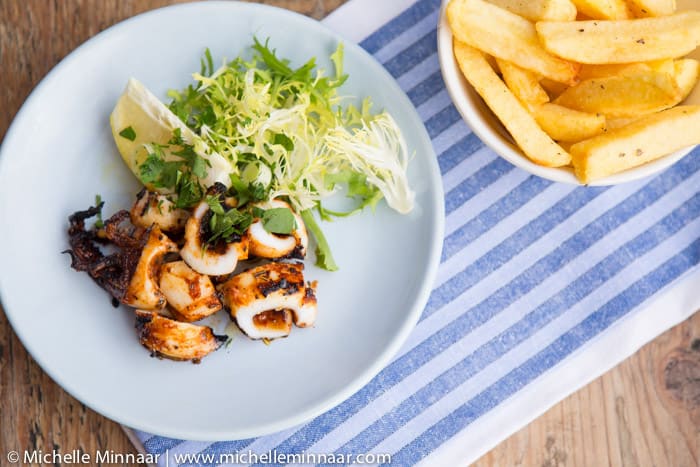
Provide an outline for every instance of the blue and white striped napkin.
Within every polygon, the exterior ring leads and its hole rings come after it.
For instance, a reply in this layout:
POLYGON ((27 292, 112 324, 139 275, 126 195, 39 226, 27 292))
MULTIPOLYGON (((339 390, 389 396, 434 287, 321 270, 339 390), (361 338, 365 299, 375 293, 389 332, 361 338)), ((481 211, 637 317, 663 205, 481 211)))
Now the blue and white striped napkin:
POLYGON ((561 399, 619 362, 653 337, 690 315, 700 304, 700 294, 694 285, 700 259, 700 151, 695 151, 655 178, 609 188, 583 188, 550 182, 517 169, 485 147, 460 118, 445 89, 438 65, 436 37, 440 0, 352 0, 326 19, 326 24, 372 53, 395 77, 416 106, 428 130, 438 157, 446 194, 446 237, 437 283, 419 323, 395 359, 365 387, 337 407, 302 426, 255 439, 211 443, 176 440, 132 431, 147 453, 170 453, 158 463, 173 465, 176 453, 220 454, 240 451, 298 453, 392 453, 393 465, 412 465, 422 461, 431 465, 468 464, 561 399))

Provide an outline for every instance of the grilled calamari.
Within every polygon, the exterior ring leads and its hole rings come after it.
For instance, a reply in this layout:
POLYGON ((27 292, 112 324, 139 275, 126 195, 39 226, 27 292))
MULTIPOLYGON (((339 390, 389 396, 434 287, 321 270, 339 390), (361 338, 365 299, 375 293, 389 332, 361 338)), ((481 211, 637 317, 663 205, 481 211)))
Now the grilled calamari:
POLYGON ((151 351, 152 355, 177 360, 190 360, 198 364, 202 358, 221 347, 227 340, 226 336, 215 335, 210 327, 179 322, 150 311, 136 310, 136 327, 141 344, 151 351))
MULTIPOLYGON (((229 242, 221 240, 211 244, 207 244, 207 238, 210 230, 209 223, 213 214, 207 201, 203 200, 196 205, 192 214, 187 221, 185 228, 185 243, 180 252, 182 259, 193 269, 202 274, 218 276, 229 274, 235 270, 239 260, 248 259, 248 240, 247 235, 237 236, 229 242)), ((216 184, 208 190, 208 196, 222 196, 227 188, 221 184, 216 184)))
POLYGON ((279 208, 285 208, 290 210, 293 214, 296 223, 296 227, 291 235, 281 235, 268 232, 263 226, 262 220, 258 218, 251 224, 248 230, 249 246, 249 254, 256 257, 272 259, 283 258, 303 259, 305 257, 308 244, 308 235, 303 221, 299 215, 293 211, 288 203, 280 200, 272 200, 265 203, 256 203, 255 206, 264 210, 279 208))
POLYGON ((160 281, 160 289, 165 296, 175 318, 180 321, 191 322, 200 320, 220 310, 222 306, 209 276, 198 273, 192 269, 183 261, 176 261, 163 264, 161 268, 160 281))
POLYGON ((217 287, 222 294, 224 304, 230 311, 231 316, 245 334, 254 339, 272 339, 286 336, 291 332, 291 322, 300 327, 313 326, 317 312, 315 292, 316 283, 304 283, 303 263, 269 263, 238 274, 217 287))
POLYGON ((173 202, 165 195, 149 191, 145 187, 137 195, 137 199, 130 211, 130 218, 132 223, 136 226, 144 228, 148 228, 155 224, 159 226, 162 231, 169 233, 178 233, 184 230, 186 222, 189 217, 189 213, 186 209, 177 208, 173 202))

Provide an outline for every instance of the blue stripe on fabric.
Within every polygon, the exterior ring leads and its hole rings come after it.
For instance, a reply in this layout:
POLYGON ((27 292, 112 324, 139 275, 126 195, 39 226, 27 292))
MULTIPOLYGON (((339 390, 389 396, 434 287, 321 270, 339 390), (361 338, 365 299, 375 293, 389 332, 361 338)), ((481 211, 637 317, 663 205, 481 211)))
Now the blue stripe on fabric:
POLYGON ((544 190, 552 185, 551 181, 532 175, 523 181, 515 188, 489 206, 476 217, 471 219, 445 238, 443 246, 443 261, 462 249, 462 245, 467 245, 519 209, 544 190))
MULTIPOLYGON (((321 415, 278 445, 276 449, 282 452, 302 452, 326 434, 339 426, 369 403, 404 379, 462 337, 494 316, 500 310, 511 304, 554 272, 559 270, 572 259, 571 255, 579 255, 594 242, 586 237, 595 237, 596 241, 619 225, 615 220, 617 216, 627 214, 627 218, 639 211, 648 203, 671 189, 686 177, 698 170, 699 157, 681 159, 676 170, 667 176, 654 179, 643 188, 612 208, 578 232, 571 239, 535 264, 493 295, 459 316, 416 346, 413 350, 396 359, 364 387, 340 405, 321 415)), ((574 191, 557 204, 564 202, 563 206, 550 208, 532 223, 549 216, 556 224, 564 220, 549 213, 565 210, 569 205, 577 205, 582 199, 586 203, 603 192, 605 188, 582 188, 574 191)), ((445 296, 440 298, 444 305, 449 302, 449 297, 445 296)), ((553 226, 544 224, 546 232, 553 226)), ((580 207, 573 207, 575 212, 580 207)))
POLYGON ((444 89, 445 87, 441 72, 438 70, 406 92, 414 106, 418 107, 419 106, 444 89))
POLYGON ((437 30, 433 29, 408 46, 383 64, 384 66, 394 78, 398 78, 408 72, 436 52, 437 30))
MULTIPOLYGON (((501 243, 490 250, 466 268, 433 290, 422 316, 421 320, 431 315, 462 293, 505 264, 535 241, 564 221, 609 188, 590 188, 574 190, 548 209, 538 217, 517 231, 501 243)), ((453 248, 455 252, 465 248, 468 244, 458 244, 453 248)), ((481 213, 477 217, 477 221, 481 220, 481 213)), ((443 261, 449 258, 443 255, 443 261)), ((464 239, 471 241, 468 237, 464 239)), ((547 266, 543 264, 540 268, 547 266)))
POLYGON ((440 8, 440 0, 420 0, 383 26, 360 43, 360 46, 373 55, 379 50, 390 42, 396 37, 410 28, 419 22, 424 18, 440 8))
POLYGON ((184 440, 170 438, 157 436, 153 436, 144 442, 143 445, 146 452, 154 454, 161 454, 165 452, 165 451, 185 442, 184 440))
POLYGON ((473 175, 463 181, 455 188, 448 193, 445 198, 445 206, 446 214, 449 214, 464 203, 514 169, 514 166, 501 158, 496 158, 481 168, 473 175))
POLYGON ((435 139, 438 135, 457 122, 461 120, 461 117, 459 113, 453 105, 449 105, 426 121, 425 125, 431 139, 435 139))
POLYGON ((387 433, 392 433, 400 428, 410 420, 505 354, 516 347, 558 316, 563 313, 611 279, 641 256, 672 236, 700 215, 700 195, 696 195, 650 228, 622 246, 512 326, 480 347, 470 355, 437 377, 372 424, 336 452, 364 452, 370 450, 384 439, 387 433))
MULTIPOLYGON (((530 289, 543 278, 548 276, 559 270, 568 262, 582 253, 606 234, 614 230, 632 216, 693 173, 697 171, 700 165, 700 157, 683 158, 678 164, 678 169, 670 173, 668 177, 660 177, 652 180, 642 189, 636 192, 583 228, 548 255, 540 260, 516 279, 487 300, 494 300, 488 306, 497 307, 501 300, 509 301, 530 289)), ((424 311, 421 320, 433 313, 478 282, 489 273, 506 263, 514 256, 551 229, 552 225, 550 218, 558 219, 559 223, 580 209, 582 201, 590 196, 597 195, 607 188, 580 188, 565 197, 529 224, 524 226, 515 234, 434 290, 424 311)))
POLYGON ((465 159, 484 147, 483 143, 474 133, 470 133, 451 146, 438 156, 438 162, 440 170, 443 175, 451 170, 465 159))
POLYGON ((659 290, 665 287, 700 262, 700 238, 683 250, 604 305, 532 358, 478 395, 426 430, 417 438, 397 452, 392 458, 393 465, 413 465, 472 422, 486 413, 576 350, 630 311, 643 303, 659 290))

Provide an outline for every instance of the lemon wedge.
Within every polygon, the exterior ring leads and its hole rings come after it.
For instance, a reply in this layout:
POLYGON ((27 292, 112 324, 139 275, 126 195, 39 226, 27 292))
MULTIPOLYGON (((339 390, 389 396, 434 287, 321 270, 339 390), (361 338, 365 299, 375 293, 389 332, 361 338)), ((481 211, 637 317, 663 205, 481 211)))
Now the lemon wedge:
MULTIPOLYGON (((141 181, 139 168, 148 156, 148 145, 154 143, 166 145, 173 135, 173 131, 179 127, 184 142, 193 146, 195 153, 208 161, 207 176, 198 180, 206 188, 219 181, 228 187, 231 183, 229 175, 233 167, 223 156, 211 150, 205 142, 187 126, 165 105, 138 80, 130 78, 110 117, 111 130, 118 150, 124 161, 137 178, 141 181)), ((166 147, 163 151, 166 160, 179 160, 166 147)), ((160 188, 156 190, 163 193, 171 193, 169 189, 160 188)), ((146 184, 147 188, 154 190, 153 186, 146 184)))

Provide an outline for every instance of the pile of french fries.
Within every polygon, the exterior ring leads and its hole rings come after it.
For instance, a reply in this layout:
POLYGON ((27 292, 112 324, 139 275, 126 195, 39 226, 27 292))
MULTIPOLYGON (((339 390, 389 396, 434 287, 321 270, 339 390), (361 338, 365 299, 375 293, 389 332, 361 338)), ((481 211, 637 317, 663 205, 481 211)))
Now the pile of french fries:
POLYGON ((700 61, 683 57, 700 46, 700 11, 677 12, 674 0, 451 0, 446 11, 454 39, 454 54, 464 76, 506 128, 526 156, 536 163, 550 167, 573 166, 576 176, 584 184, 652 161, 680 149, 700 143, 700 106, 679 105, 693 90, 700 74, 700 61))

